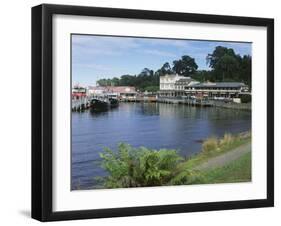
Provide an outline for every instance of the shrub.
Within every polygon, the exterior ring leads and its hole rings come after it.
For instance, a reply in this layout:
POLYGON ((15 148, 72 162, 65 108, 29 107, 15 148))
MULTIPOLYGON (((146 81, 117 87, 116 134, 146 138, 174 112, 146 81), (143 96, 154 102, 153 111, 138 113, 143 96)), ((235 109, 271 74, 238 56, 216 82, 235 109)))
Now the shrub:
POLYGON ((240 99, 241 97, 241 103, 250 103, 251 101, 251 95, 247 94, 243 95, 241 95, 240 99))
POLYGON ((218 146, 218 139, 216 137, 212 137, 210 138, 209 138, 203 142, 202 147, 202 149, 203 153, 207 153, 217 150, 218 146))
POLYGON ((235 136, 234 138, 231 134, 227 133, 223 135, 225 136, 220 140, 219 145, 222 146, 228 146, 232 144, 235 140, 235 136))
POLYGON ((134 148, 127 144, 121 143, 118 147, 118 151, 115 153, 108 148, 104 150, 104 153, 101 153, 102 163, 103 168, 107 171, 109 175, 104 178, 104 186, 108 188, 140 187, 147 186, 156 186, 168 184, 177 172, 177 164, 183 160, 183 158, 179 156, 175 150, 170 150, 162 149, 158 151, 142 147, 140 148, 134 148))

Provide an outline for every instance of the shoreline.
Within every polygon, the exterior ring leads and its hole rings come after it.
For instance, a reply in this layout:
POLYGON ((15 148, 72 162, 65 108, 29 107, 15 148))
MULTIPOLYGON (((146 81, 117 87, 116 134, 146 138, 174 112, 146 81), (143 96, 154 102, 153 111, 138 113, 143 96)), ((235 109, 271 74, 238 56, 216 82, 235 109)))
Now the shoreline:
POLYGON ((224 166, 236 160, 243 155, 248 153, 251 152, 251 143, 250 141, 237 147, 227 152, 217 156, 211 158, 199 165, 200 166, 195 167, 196 170, 201 170, 199 171, 211 169, 224 166))
MULTIPOLYGON (((160 186, 182 185, 222 183, 233 182, 250 181, 251 171, 249 174, 249 161, 251 153, 251 132, 249 131, 244 132, 233 135, 229 134, 225 134, 225 136, 220 138, 216 138, 217 145, 215 149, 204 149, 203 146, 207 142, 211 141, 215 138, 210 138, 203 141, 201 151, 197 154, 193 155, 179 163, 174 170, 175 176, 172 178, 170 183, 159 185, 160 186), (243 173, 238 177, 236 177, 235 172, 241 171, 241 167, 248 172, 245 178, 243 173), (172 180, 179 181, 178 177, 188 178, 187 181, 181 184, 178 184, 172 180), (230 166, 234 168, 230 173, 229 170, 230 166), (233 173, 229 178, 225 176, 233 173), (244 161, 243 158, 247 158, 248 159, 244 161), (220 178, 225 178, 225 181, 224 181, 220 178)), ((83 188, 78 185, 78 188, 72 190, 106 189, 105 185, 98 184, 90 188, 83 188)))
MULTIPOLYGON (((153 104, 161 103, 165 104, 182 105, 190 106, 195 107, 207 107, 224 108, 229 109, 240 110, 251 111, 252 109, 252 104, 250 103, 236 103, 232 102, 216 101, 213 100, 208 102, 204 101, 200 102, 197 102, 179 99, 168 99, 162 100, 158 99, 153 101, 145 100, 123 100, 119 102, 122 103, 155 103, 153 104)), ((74 106, 72 103, 71 111, 74 112, 83 112, 90 109, 84 102, 81 106, 77 106, 77 104, 74 106)))
POLYGON ((251 181, 251 131, 236 134, 238 140, 228 147, 224 148, 219 147, 209 153, 205 153, 201 150, 197 155, 192 156, 182 164, 181 170, 193 175, 196 179, 190 184, 207 184, 224 183, 247 182, 251 181))

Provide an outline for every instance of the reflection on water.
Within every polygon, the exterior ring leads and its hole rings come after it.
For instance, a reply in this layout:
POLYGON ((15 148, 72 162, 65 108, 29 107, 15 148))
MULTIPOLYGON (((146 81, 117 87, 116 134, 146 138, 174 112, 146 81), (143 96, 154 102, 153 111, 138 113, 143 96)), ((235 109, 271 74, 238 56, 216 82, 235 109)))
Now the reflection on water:
POLYGON ((194 107, 183 105, 178 105, 154 103, 121 103, 119 107, 106 112, 97 113, 88 111, 81 113, 72 113, 72 187, 79 185, 82 188, 88 188, 93 186, 95 176, 102 176, 106 174, 99 165, 100 161, 99 153, 105 147, 109 147, 116 150, 117 144, 121 142, 125 142, 130 144, 135 147, 144 146, 156 149, 164 148, 177 149, 182 156, 189 156, 200 151, 201 145, 200 141, 212 135, 221 136, 226 132, 235 133, 242 132, 250 129, 251 125, 251 113, 247 111, 242 111, 219 108, 206 108, 194 107))

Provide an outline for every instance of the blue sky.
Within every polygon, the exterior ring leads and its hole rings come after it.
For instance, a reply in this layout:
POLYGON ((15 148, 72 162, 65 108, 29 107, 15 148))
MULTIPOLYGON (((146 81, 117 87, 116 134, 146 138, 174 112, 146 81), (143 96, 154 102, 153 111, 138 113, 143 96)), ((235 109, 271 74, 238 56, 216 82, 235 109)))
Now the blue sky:
POLYGON ((194 58, 199 68, 197 69, 209 69, 206 63, 206 57, 208 53, 212 53, 215 47, 219 45, 234 49, 235 52, 241 55, 251 55, 251 44, 249 43, 226 42, 208 41, 180 40, 145 38, 119 37, 105 36, 82 35, 72 35, 72 80, 73 84, 90 85, 95 85, 96 81, 102 78, 106 78, 119 77, 125 74, 132 74, 132 75, 140 73, 142 69, 146 67, 153 70, 159 69, 165 62, 169 62, 172 67, 172 61, 178 59, 183 55, 188 55, 194 58))

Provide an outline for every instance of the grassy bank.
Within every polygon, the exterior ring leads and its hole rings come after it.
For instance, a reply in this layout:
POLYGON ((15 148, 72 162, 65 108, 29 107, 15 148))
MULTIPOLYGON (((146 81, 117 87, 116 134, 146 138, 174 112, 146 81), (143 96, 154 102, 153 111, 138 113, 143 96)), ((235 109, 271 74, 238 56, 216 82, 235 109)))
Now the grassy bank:
POLYGON ((251 181, 251 154, 248 153, 246 159, 249 161, 244 161, 244 159, 236 159, 230 162, 223 167, 219 167, 201 170, 200 167, 205 163, 215 158, 222 156, 226 156, 230 152, 251 142, 251 135, 250 131, 245 133, 238 134, 236 135, 226 134, 221 138, 212 137, 205 140, 202 145, 202 149, 200 153, 191 157, 185 161, 181 162, 178 166, 178 174, 172 179, 170 184, 175 184, 179 185, 188 184, 227 183, 234 182, 251 181), (245 174, 242 173, 245 171, 245 174))
POLYGON ((169 185, 203 184, 239 182, 251 180, 251 154, 248 149, 246 154, 240 152, 238 157, 232 160, 227 162, 220 167, 206 168, 202 170, 199 166, 220 156, 227 157, 227 155, 232 154, 241 147, 248 148, 247 144, 251 142, 251 134, 248 132, 235 135, 230 134, 226 134, 221 138, 211 137, 205 140, 202 144, 202 149, 200 153, 187 159, 182 158, 175 150, 170 150, 164 149, 158 150, 154 150, 143 147, 139 148, 135 148, 127 144, 120 144, 118 148, 118 152, 114 152, 109 149, 100 154, 102 160, 102 166, 108 173, 108 177, 98 178, 102 184, 101 188, 114 188, 137 187, 141 187, 169 185))
POLYGON ((201 172, 201 176, 199 181, 197 182, 201 184, 220 183, 225 183, 244 182, 251 181, 251 152, 250 152, 241 156, 241 157, 222 167, 219 167, 214 169, 208 170, 201 172))
POLYGON ((185 169, 193 169, 204 162, 207 161, 212 158, 223 154, 234 149, 235 148, 247 143, 251 142, 251 133, 249 132, 244 132, 246 133, 242 133, 235 135, 234 135, 227 133, 222 138, 212 137, 209 138, 204 141, 202 145, 202 150, 196 155, 190 157, 187 161, 184 162, 179 166, 185 169))

